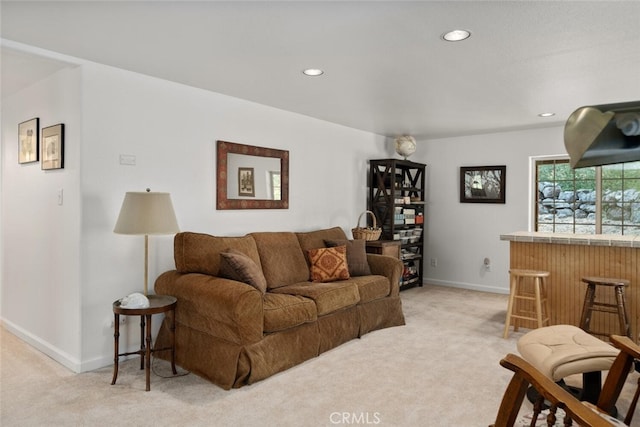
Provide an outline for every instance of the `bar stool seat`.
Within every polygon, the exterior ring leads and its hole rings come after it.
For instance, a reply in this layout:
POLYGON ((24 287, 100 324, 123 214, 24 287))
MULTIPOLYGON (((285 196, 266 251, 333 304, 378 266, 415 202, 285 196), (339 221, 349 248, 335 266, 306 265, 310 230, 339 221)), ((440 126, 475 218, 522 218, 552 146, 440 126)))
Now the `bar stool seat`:
POLYGON ((551 274, 547 271, 519 269, 510 269, 510 293, 503 337, 508 339, 509 329, 513 319, 514 332, 518 330, 521 320, 528 320, 536 322, 538 328, 543 327, 545 323, 549 325, 550 314, 546 288, 545 279, 551 274), (528 292, 525 286, 526 278, 532 281, 532 291, 528 292), (529 311, 525 303, 529 302, 529 311), (530 309, 532 303, 533 305, 533 310, 530 309))
POLYGON ((591 334, 607 337, 616 332, 600 331, 595 331, 591 329, 592 312, 603 312, 617 315, 620 329, 619 334, 627 336, 631 339, 629 318, 627 313, 625 293, 624 289, 630 285, 629 280, 615 278, 595 277, 590 276, 581 279, 587 286, 580 324, 580 328, 591 334), (615 304, 602 302, 602 300, 596 300, 596 288, 599 286, 613 288, 616 300, 615 304))

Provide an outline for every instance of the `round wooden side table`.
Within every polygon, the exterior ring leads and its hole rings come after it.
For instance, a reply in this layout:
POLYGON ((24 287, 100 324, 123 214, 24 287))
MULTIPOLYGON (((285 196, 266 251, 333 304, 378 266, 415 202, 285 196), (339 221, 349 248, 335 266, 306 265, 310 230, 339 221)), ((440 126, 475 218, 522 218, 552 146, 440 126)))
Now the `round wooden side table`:
POLYGON ((173 375, 177 374, 175 363, 175 309, 177 302, 176 297, 161 295, 148 295, 149 303, 149 307, 141 308, 126 308, 121 306, 120 300, 113 302, 114 322, 114 367, 112 383, 113 386, 116 381, 118 373, 119 357, 128 355, 139 354, 141 358, 141 365, 140 369, 146 369, 146 391, 150 391, 150 378, 151 356, 152 352, 168 350, 171 350, 171 363, 173 375), (119 315, 133 316, 138 314, 141 319, 141 339, 140 350, 132 352, 119 353, 119 315), (170 330, 170 347, 159 349, 152 349, 152 336, 151 319, 153 314, 166 313, 172 311, 170 330))

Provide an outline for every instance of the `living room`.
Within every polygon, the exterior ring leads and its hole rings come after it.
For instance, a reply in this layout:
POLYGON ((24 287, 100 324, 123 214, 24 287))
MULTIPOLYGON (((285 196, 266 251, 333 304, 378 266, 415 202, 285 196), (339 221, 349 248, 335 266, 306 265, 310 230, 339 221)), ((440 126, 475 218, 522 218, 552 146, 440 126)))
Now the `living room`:
MULTIPOLYGON (((142 288, 143 246, 141 238, 112 233, 125 192, 149 189, 170 193, 181 230, 236 237, 254 231, 301 231, 338 226, 349 232, 366 206, 368 159, 395 157, 391 135, 372 132, 181 83, 43 48, 28 38, 12 39, 8 19, 17 19, 26 27, 27 8, 2 2, 2 52, 42 67, 54 63, 57 70, 11 94, 2 94, 2 275, 1 314, 3 327, 74 372, 87 372, 113 364, 112 301, 142 288), (225 211, 215 209, 216 139, 285 150, 290 152, 290 201, 288 209, 225 211), (38 116, 42 127, 65 123, 65 166, 59 171, 43 171, 38 164, 18 165, 17 124, 38 116), (135 165, 121 165, 120 155, 135 156, 135 165)), ((563 136, 564 122, 572 110, 559 111, 549 120, 535 116, 552 106, 540 99, 530 105, 533 125, 518 128, 505 121, 501 130, 435 137, 417 136, 417 150, 409 159, 427 164, 426 257, 438 259, 436 267, 425 264, 425 283, 459 289, 508 294, 509 245, 499 235, 530 228, 530 156, 565 154, 563 136), (506 204, 459 204, 459 166, 507 165, 506 204), (491 272, 482 267, 485 257, 491 259, 491 272)), ((608 93, 605 98, 597 98, 581 90, 572 107, 640 99, 640 82, 617 80, 603 85, 608 93)), ((150 280, 174 267, 172 236, 151 237, 150 280)), ((628 42, 612 36, 618 45, 619 64, 638 70, 638 59, 627 47, 638 46, 637 36, 628 42)), ((471 93, 477 85, 493 85, 500 100, 504 99, 496 82, 457 82, 471 93)), ((461 109, 456 120, 465 121, 470 108, 442 100, 444 107, 461 109)), ((129 334, 127 346, 137 346, 136 324, 123 327, 129 334)), ((313 93, 322 93, 331 79, 297 83, 318 86, 313 93)), ((569 75, 551 84, 550 92, 568 84, 569 75)), ((510 70, 495 70, 498 80, 510 70)), ((626 5, 633 14, 639 9, 626 5)), ((394 132, 414 132, 398 128, 394 132)))

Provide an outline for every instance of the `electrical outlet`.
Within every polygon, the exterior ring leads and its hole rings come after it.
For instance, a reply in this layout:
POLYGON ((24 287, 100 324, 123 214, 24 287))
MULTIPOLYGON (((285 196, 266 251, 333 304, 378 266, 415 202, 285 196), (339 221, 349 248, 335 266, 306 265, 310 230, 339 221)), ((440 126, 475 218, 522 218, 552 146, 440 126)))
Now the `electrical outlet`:
MULTIPOLYGON (((119 319, 119 324, 122 325, 126 324, 126 316, 120 316, 119 319)), ((111 319, 109 324, 110 328, 114 328, 115 323, 115 319, 111 319)))
POLYGON ((437 258, 432 258, 431 257, 430 262, 431 267, 437 267, 437 258))

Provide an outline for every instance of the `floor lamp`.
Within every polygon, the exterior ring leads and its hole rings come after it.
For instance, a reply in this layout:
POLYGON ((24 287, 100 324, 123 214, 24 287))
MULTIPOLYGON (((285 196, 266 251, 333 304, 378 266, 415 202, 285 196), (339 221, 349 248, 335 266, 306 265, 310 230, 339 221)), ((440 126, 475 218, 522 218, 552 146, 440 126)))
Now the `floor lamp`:
POLYGON ((169 193, 152 192, 148 188, 145 192, 126 192, 124 200, 114 230, 117 234, 140 235, 145 235, 144 286, 144 295, 146 296, 148 292, 148 235, 162 235, 178 233, 179 229, 169 193))

